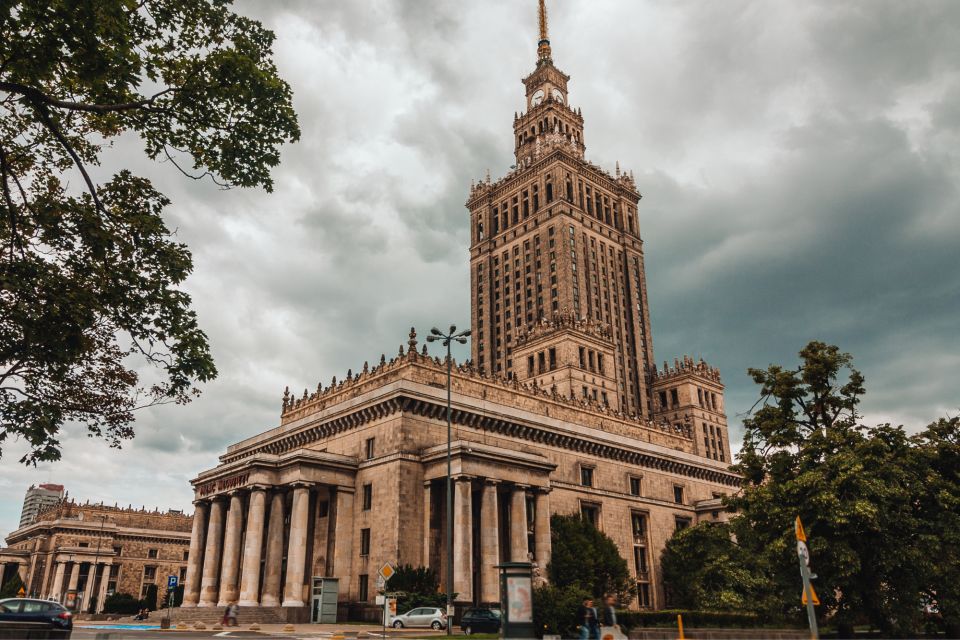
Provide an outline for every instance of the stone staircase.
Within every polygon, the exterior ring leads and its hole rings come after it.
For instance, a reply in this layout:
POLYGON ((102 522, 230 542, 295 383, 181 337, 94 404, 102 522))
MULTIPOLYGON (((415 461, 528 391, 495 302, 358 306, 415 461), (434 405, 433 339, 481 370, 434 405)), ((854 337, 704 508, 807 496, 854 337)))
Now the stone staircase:
MULTIPOLYGON (((304 608, 264 607, 239 607, 238 616, 238 624, 243 627, 254 623, 263 624, 284 624, 288 622, 306 622, 299 619, 310 613, 304 608)), ((202 607, 180 608, 170 608, 170 618, 173 625, 181 621, 189 625, 199 621, 208 625, 220 623, 224 614, 225 607, 202 607)), ((151 613, 149 622, 155 624, 167 616, 167 609, 160 609, 151 613)), ((133 620, 130 618, 123 621, 133 620)))

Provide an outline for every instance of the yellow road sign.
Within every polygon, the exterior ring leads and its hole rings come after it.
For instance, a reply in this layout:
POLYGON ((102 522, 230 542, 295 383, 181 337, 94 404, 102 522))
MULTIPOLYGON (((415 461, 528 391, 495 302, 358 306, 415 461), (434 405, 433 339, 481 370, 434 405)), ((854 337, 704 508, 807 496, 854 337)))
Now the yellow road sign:
POLYGON ((795 522, 795 527, 796 539, 800 541, 806 542, 807 539, 799 516, 797 516, 795 522))
MULTIPOLYGON (((812 595, 812 604, 819 606, 820 602, 812 584, 810 586, 810 591, 812 595)), ((805 589, 802 594, 802 604, 807 605, 807 595, 805 589)))
POLYGON ((382 565, 378 571, 379 575, 383 577, 384 581, 389 581, 389 580, 395 572, 395 570, 391 564, 388 562, 382 565))

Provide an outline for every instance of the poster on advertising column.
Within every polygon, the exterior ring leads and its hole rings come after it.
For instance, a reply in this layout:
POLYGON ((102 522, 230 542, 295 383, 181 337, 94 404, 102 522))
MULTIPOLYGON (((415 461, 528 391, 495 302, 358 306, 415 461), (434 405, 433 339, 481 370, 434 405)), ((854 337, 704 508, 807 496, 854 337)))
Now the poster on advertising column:
POLYGON ((509 610, 509 620, 512 622, 533 622, 532 613, 533 609, 532 602, 532 596, 531 581, 530 577, 522 576, 510 576, 506 578, 507 588, 507 595, 509 610))

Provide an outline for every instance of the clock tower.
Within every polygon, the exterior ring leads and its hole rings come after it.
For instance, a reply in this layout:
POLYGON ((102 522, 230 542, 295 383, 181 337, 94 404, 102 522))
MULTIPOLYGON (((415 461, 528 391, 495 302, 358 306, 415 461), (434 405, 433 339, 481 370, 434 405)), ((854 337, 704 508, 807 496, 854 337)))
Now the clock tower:
POLYGON ((570 106, 567 76, 553 64, 544 0, 540 0, 536 67, 523 81, 526 92, 526 111, 514 117, 515 165, 507 175, 494 182, 489 177, 472 187, 467 204, 471 218, 472 359, 484 374, 535 384, 589 404, 598 404, 617 412, 650 418, 653 410, 653 356, 643 257, 637 208, 641 197, 631 176, 617 168, 613 174, 585 160, 582 112, 570 106))

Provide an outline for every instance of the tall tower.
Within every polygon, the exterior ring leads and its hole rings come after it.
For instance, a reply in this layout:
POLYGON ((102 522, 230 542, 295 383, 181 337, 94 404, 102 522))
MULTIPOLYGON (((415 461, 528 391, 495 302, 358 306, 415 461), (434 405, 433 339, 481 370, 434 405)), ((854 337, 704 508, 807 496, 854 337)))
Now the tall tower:
POLYGON ((631 176, 617 166, 614 175, 584 160, 583 115, 569 105, 568 77, 553 64, 544 0, 540 0, 536 68, 523 81, 526 92, 526 111, 514 117, 515 164, 507 175, 493 183, 489 177, 472 187, 467 204, 471 218, 472 359, 477 367, 488 375, 536 381, 539 385, 556 388, 558 392, 607 404, 623 413, 652 416, 651 380, 653 357, 642 246, 637 207, 641 197, 631 176))

